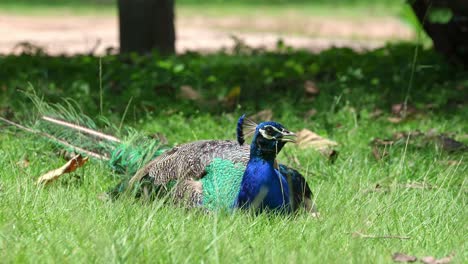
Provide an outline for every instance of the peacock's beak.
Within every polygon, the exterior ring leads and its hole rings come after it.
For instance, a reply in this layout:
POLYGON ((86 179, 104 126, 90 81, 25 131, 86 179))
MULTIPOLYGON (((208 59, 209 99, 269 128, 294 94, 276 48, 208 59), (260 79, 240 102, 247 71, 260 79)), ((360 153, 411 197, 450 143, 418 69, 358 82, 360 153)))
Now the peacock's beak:
POLYGON ((279 138, 279 141, 286 142, 296 142, 296 137, 298 136, 294 133, 286 130, 284 130, 280 133, 283 135, 279 138))

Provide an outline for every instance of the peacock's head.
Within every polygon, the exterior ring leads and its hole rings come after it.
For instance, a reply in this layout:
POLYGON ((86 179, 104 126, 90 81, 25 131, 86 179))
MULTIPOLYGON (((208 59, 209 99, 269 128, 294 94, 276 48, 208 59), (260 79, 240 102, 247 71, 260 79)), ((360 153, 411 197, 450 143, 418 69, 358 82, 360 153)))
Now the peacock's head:
POLYGON ((256 130, 254 135, 254 139, 266 142, 270 142, 276 144, 281 143, 283 147, 285 143, 290 142, 295 142, 296 134, 287 130, 285 127, 278 123, 273 121, 269 121, 267 122, 263 122, 256 126, 256 130))
MULTIPOLYGON (((253 137, 251 145, 251 155, 255 155, 260 156, 267 159, 274 159, 284 146, 288 142, 295 142, 296 135, 288 130, 281 124, 273 121, 266 121, 268 122, 263 122, 255 126, 255 129, 251 129, 251 132, 248 131, 248 134, 253 134, 253 137)), ((238 140, 241 144, 240 138, 238 132, 238 140)), ((243 141, 243 135, 242 138, 243 141)))
POLYGON ((252 154, 255 153, 262 156, 271 156, 275 157, 287 142, 295 142, 296 135, 288 130, 281 124, 273 121, 269 121, 258 124, 242 115, 237 122, 237 140, 240 145, 243 145, 246 136, 253 135, 251 147, 252 154))

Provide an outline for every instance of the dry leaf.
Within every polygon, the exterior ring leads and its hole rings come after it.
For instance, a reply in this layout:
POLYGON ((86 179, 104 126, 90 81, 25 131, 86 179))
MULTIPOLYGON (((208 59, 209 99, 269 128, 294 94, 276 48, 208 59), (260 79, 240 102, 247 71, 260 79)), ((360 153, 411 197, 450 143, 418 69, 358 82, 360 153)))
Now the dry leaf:
POLYGON ((297 132, 297 137, 296 144, 299 146, 304 148, 311 147, 318 150, 330 148, 329 147, 337 146, 338 144, 337 142, 324 138, 313 132, 307 129, 302 129, 301 131, 297 132))
POLYGON ((307 129, 303 129, 297 133, 297 137, 296 142, 297 146, 304 148, 312 148, 318 151, 332 160, 332 161, 336 159, 338 152, 332 148, 338 145, 337 142, 324 138, 313 132, 307 129))
POLYGON ((320 90, 315 83, 315 82, 308 80, 304 83, 304 89, 307 96, 315 96, 319 94, 320 92, 320 90))
POLYGON ((88 161, 88 157, 82 157, 81 154, 78 154, 61 167, 57 169, 50 171, 43 175, 37 180, 37 184, 46 184, 51 182, 55 180, 62 175, 68 173, 75 171, 78 168, 82 166, 88 161))
POLYGON ((468 147, 464 144, 451 138, 444 135, 439 135, 438 138, 438 143, 439 147, 448 152, 464 151, 468 149, 468 147))
POLYGON ((402 103, 397 103, 399 104, 393 104, 392 107, 392 114, 396 115, 394 116, 402 117, 404 118, 415 114, 416 112, 417 114, 417 110, 414 106, 402 103))
POLYGON ((391 140, 376 138, 371 142, 372 148, 372 153, 375 159, 379 161, 388 156, 390 154, 389 153, 386 148, 387 146, 391 146, 396 142, 392 140, 391 140))
POLYGON ((168 140, 166 136, 163 134, 159 132, 157 132, 150 136, 151 138, 159 141, 161 145, 166 145, 168 144, 168 140))
POLYGON ((189 85, 184 85, 180 87, 180 95, 182 98, 196 101, 201 99, 201 95, 189 85))
POLYGON ((372 118, 376 118, 382 115, 383 114, 383 110, 382 110, 378 108, 376 108, 376 110, 375 108, 371 114, 370 112, 370 117, 372 118))
POLYGON ((311 109, 305 113, 304 118, 307 119, 308 119, 316 115, 318 111, 317 110, 313 108, 314 109, 311 109))
POLYGON ((405 140, 417 137, 422 136, 425 134, 423 133, 418 130, 414 131, 406 132, 395 132, 392 136, 393 140, 395 141, 403 139, 405 140))
POLYGON ((375 138, 372 142, 373 145, 382 146, 390 146, 394 144, 395 142, 395 141, 387 139, 385 139, 375 138))
POLYGON ((439 163, 444 164, 450 166, 458 166, 463 163, 462 162, 461 160, 447 160, 445 161, 439 161, 439 163))
POLYGON ((407 236, 393 235, 370 235, 362 233, 358 231, 351 233, 353 237, 355 237, 367 239, 409 239, 411 238, 407 236))
POLYGON ((378 146, 374 145, 372 148, 372 153, 375 159, 377 160, 381 160, 389 155, 388 151, 384 149, 379 148, 378 146))
POLYGON ((241 88, 240 86, 236 86, 232 88, 229 92, 226 97, 228 99, 235 99, 239 97, 241 93, 241 88))
POLYGON ((251 119, 255 121, 263 121, 272 120, 273 114, 272 110, 270 109, 265 109, 249 117, 249 119, 251 119))
POLYGON ((401 123, 404 119, 400 117, 388 117, 387 120, 391 123, 396 124, 401 123))
POLYGON ((440 259, 436 259, 435 257, 431 256, 422 257, 420 260, 422 263, 427 264, 447 264, 451 262, 453 257, 453 254, 450 255, 445 257, 444 257, 440 259))
POLYGON ((377 192, 383 193, 387 193, 389 190, 389 188, 387 187, 385 187, 377 183, 375 186, 376 187, 372 187, 362 190, 363 194, 367 194, 377 192))
POLYGON ((111 201, 112 199, 111 195, 109 193, 105 192, 104 192, 102 193, 101 193, 97 195, 97 199, 101 200, 102 201, 111 201))
POLYGON ((223 105, 228 108, 234 108, 237 103, 239 99, 241 92, 241 88, 240 86, 236 86, 232 88, 228 93, 222 100, 223 105))
POLYGON ((402 185, 402 187, 410 189, 434 189, 435 187, 430 184, 422 182, 423 183, 417 182, 412 182, 410 183, 409 183, 402 185))
POLYGON ((24 168, 25 168, 29 167, 30 163, 31 162, 27 159, 23 159, 21 160, 16 163, 19 167, 24 168))
POLYGON ((424 108, 428 110, 432 110, 437 108, 437 105, 433 103, 428 103, 430 104, 426 104, 425 103, 424 108))
POLYGON ((371 142, 372 148, 372 153, 377 160, 381 159, 387 155, 385 148, 388 146, 397 145, 398 142, 403 143, 419 148, 438 146, 441 149, 445 151, 450 153, 457 152, 463 152, 468 150, 468 146, 467 145, 452 138, 447 136, 447 134, 438 134, 435 130, 430 130, 426 133, 416 130, 417 131, 403 132, 397 132, 393 134, 391 139, 384 139, 376 138, 371 142))
POLYGON ((401 253, 397 253, 399 252, 392 254, 392 260, 396 262, 415 262, 417 259, 417 257, 408 255, 401 253))

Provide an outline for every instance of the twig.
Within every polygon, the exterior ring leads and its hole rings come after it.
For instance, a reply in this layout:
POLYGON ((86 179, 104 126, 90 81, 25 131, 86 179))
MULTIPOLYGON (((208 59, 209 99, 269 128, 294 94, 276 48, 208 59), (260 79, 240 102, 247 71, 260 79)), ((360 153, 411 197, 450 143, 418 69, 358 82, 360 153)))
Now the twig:
POLYGON ((351 234, 355 237, 373 239, 401 239, 403 240, 410 239, 412 238, 407 236, 391 235, 370 235, 364 234, 360 232, 353 232, 349 234, 351 234))
POLYGON ((104 160, 108 160, 110 159, 97 153, 92 152, 79 147, 73 145, 61 139, 54 137, 54 136, 44 132, 39 131, 26 127, 14 122, 4 118, 0 117, 0 120, 11 125, 28 132, 42 136, 59 143, 67 147, 68 147, 72 148, 89 156, 91 156, 98 159, 104 160))
POLYGON ((101 132, 97 131, 78 125, 46 116, 43 116, 42 119, 55 124, 71 128, 91 135, 111 141, 112 141, 120 143, 122 141, 121 140, 113 136, 105 134, 101 132))

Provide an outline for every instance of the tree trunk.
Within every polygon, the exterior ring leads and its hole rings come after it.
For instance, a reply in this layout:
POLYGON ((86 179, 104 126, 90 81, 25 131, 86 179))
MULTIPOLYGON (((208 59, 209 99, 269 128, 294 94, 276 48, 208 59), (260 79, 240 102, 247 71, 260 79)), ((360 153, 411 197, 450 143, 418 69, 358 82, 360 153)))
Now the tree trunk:
POLYGON ((163 54, 170 54, 175 52, 175 39, 174 16, 174 0, 118 0, 120 40, 120 53, 135 52, 142 54, 150 52, 154 49, 163 54))
POLYGON ((426 32, 433 41, 434 47, 436 50, 446 56, 450 61, 461 64, 468 68, 468 0, 414 0, 410 2, 412 8, 423 27, 426 32), (432 7, 433 8, 442 8, 440 7, 450 9, 453 16, 447 23, 434 23, 430 21, 428 15, 432 7))

